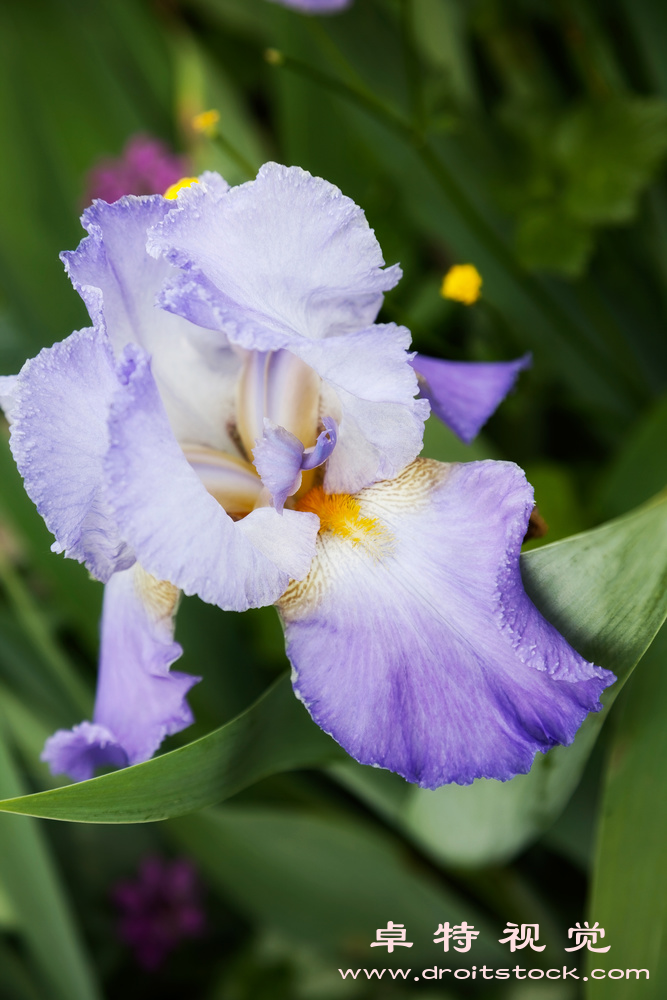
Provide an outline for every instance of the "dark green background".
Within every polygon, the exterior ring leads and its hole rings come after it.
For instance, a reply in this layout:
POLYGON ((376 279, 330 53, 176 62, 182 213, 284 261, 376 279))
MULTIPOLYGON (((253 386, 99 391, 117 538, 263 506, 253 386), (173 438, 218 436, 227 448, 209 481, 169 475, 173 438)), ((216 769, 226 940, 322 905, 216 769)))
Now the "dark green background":
MULTIPOLYGON (((13 373, 36 351, 88 323, 84 308, 65 277, 57 252, 77 246, 87 171, 103 156, 118 155, 131 134, 145 132, 190 155, 194 171, 218 168, 233 184, 247 179, 237 157, 190 129, 193 113, 219 108, 223 138, 255 166, 268 159, 299 165, 336 183, 364 209, 390 263, 400 260, 405 278, 388 297, 380 319, 408 324, 418 351, 455 359, 502 360, 533 351, 533 366, 470 449, 437 426, 427 426, 426 453, 447 461, 501 456, 525 467, 551 531, 524 563, 530 591, 577 645, 626 678, 664 619, 667 518, 664 501, 623 522, 549 549, 542 547, 622 515, 664 489, 667 478, 667 8, 656 0, 359 0, 342 16, 311 19, 262 0, 28 0, 0 6, 0 373, 13 373), (439 298, 441 275, 454 262, 474 262, 484 276, 483 299, 471 309, 439 298), (268 64, 262 54, 270 45, 291 57, 282 68, 268 64)), ((519 1000, 663 998, 667 984, 665 818, 667 688, 663 629, 601 727, 591 719, 572 748, 541 759, 527 778, 423 794, 393 776, 351 763, 313 727, 283 682, 244 720, 162 769, 167 785, 203 772, 200 804, 228 797, 224 805, 148 825, 89 825, 0 816, 0 995, 7 1000, 178 997, 208 1000, 334 1000, 338 997, 479 996, 519 1000), (539 922, 546 952, 511 956, 528 967, 584 966, 583 953, 564 954, 568 926, 581 919, 600 920, 612 949, 595 964, 602 968, 650 967, 650 982, 546 983, 341 983, 336 968, 444 964, 431 940, 438 922, 466 919, 482 931, 465 964, 507 966, 511 955, 498 942, 507 921, 539 922), (158 974, 142 973, 116 938, 109 889, 148 853, 193 857, 206 885, 209 934, 182 947, 158 974), (406 923, 413 951, 380 959, 369 943, 389 919, 406 923), (247 733, 264 733, 253 758, 247 733)), ((0 793, 3 798, 56 786, 38 756, 45 736, 91 712, 102 588, 79 566, 49 553, 49 535, 27 500, 4 443, 0 499, 0 793)), ((179 614, 177 637, 185 647, 182 669, 205 676, 191 696, 198 722, 165 747, 172 750, 210 732, 248 708, 287 669, 280 628, 273 608, 234 616, 187 598, 179 614)), ((88 818, 156 798, 155 815, 170 815, 151 764, 90 791, 88 818)), ((49 814, 72 815, 55 800, 49 814)))

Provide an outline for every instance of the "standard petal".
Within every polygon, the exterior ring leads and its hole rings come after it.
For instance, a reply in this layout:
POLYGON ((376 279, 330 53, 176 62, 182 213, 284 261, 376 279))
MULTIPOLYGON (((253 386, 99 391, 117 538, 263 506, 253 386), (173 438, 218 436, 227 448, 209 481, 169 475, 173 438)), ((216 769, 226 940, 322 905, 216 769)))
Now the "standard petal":
POLYGON ((325 483, 327 491, 352 493, 378 480, 393 478, 418 454, 422 447, 424 422, 429 412, 428 402, 414 398, 418 389, 416 377, 409 364, 410 333, 407 329, 387 324, 317 342, 304 341, 295 346, 295 352, 320 375, 323 381, 321 409, 336 419, 338 426, 338 442, 327 464, 325 483))
POLYGON ((231 189, 223 198, 211 198, 205 187, 195 185, 182 195, 171 214, 151 231, 149 251, 164 256, 186 272, 159 299, 163 307, 204 326, 224 331, 232 342, 247 349, 264 351, 290 347, 295 338, 317 339, 366 327, 374 321, 382 302, 382 293, 397 284, 401 273, 398 267, 384 269, 380 247, 361 210, 335 186, 299 168, 267 163, 260 170, 255 180, 231 189))
POLYGON ((147 358, 139 358, 128 373, 128 385, 115 398, 110 423, 111 446, 106 462, 110 494, 116 513, 142 565, 149 573, 226 610, 242 610, 274 603, 286 588, 290 579, 304 576, 314 552, 318 523, 314 516, 287 510, 282 517, 273 509, 258 509, 235 523, 207 491, 173 437, 147 358))
POLYGON ((115 570, 128 568, 135 559, 109 505, 103 470, 103 459, 109 444, 107 423, 111 401, 120 385, 112 354, 105 335, 93 330, 82 330, 27 361, 13 385, 10 410, 12 418, 11 450, 29 495, 56 539, 52 549, 85 564, 93 575, 105 582, 115 570))
POLYGON ((85 211, 81 221, 89 234, 75 251, 62 253, 61 257, 74 286, 84 299, 94 323, 105 325, 115 353, 119 355, 127 344, 134 343, 143 348, 153 358, 153 372, 173 429, 179 441, 232 450, 226 426, 233 412, 235 385, 242 362, 219 333, 213 334, 157 307, 154 301, 165 280, 172 275, 173 269, 164 259, 156 260, 146 252, 147 230, 169 212, 174 203, 158 195, 148 197, 127 196, 110 205, 99 201, 85 211))
POLYGON ((238 402, 236 416, 237 431, 247 455, 251 455, 257 442, 263 437, 265 417, 274 425, 282 427, 298 438, 306 448, 316 443, 320 412, 321 380, 315 371, 287 349, 267 352, 247 351, 238 385, 238 402))
POLYGON ((520 585, 519 550, 532 505, 532 492, 519 468, 509 463, 489 462, 449 465, 418 459, 393 481, 370 487, 354 498, 304 497, 301 504, 321 516, 323 528, 312 570, 304 582, 292 585, 278 605, 286 627, 287 651, 294 669, 294 688, 318 724, 360 762, 393 770, 428 789, 450 782, 468 784, 478 776, 505 780, 529 770, 535 753, 572 740, 586 713, 599 709, 599 695, 614 679, 612 674, 585 661, 539 613, 520 585), (507 621, 507 594, 518 611, 507 621))
POLYGON ((70 731, 59 731, 47 741, 42 758, 49 763, 54 773, 67 773, 76 780, 89 779, 99 765, 125 766, 147 760, 155 753, 165 737, 181 730, 192 723, 193 718, 184 696, 200 678, 169 670, 170 666, 183 653, 180 645, 173 640, 173 619, 179 596, 176 588, 147 574, 138 563, 132 569, 114 574, 106 586, 103 610, 99 675, 93 723, 84 722, 70 731))
POLYGON ((428 400, 434 413, 466 443, 470 443, 515 384, 519 372, 531 366, 531 358, 529 354, 510 362, 457 362, 432 358, 418 354, 410 361, 419 377, 421 396, 428 400))

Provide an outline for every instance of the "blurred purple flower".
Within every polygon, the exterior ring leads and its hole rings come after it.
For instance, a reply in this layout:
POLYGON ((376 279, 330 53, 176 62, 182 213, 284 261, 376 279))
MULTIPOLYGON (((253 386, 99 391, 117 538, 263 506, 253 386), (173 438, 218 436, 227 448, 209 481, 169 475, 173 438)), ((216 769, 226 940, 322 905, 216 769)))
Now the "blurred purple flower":
POLYGON ((119 882, 113 889, 112 898, 120 913, 117 930, 120 939, 130 947, 138 964, 149 972, 159 968, 184 939, 198 937, 203 933, 206 922, 201 896, 201 888, 194 865, 186 858, 169 861, 156 856, 150 856, 141 861, 137 879, 119 882))
POLYGON ((298 10, 307 13, 335 13, 343 10, 351 5, 352 0, 272 0, 272 2, 276 2, 289 8, 298 10))
POLYGON ((187 158, 173 153, 159 140, 138 133, 129 139, 120 157, 103 159, 89 171, 86 188, 85 203, 89 203, 97 197, 111 204, 126 194, 142 195, 161 193, 190 171, 187 158))

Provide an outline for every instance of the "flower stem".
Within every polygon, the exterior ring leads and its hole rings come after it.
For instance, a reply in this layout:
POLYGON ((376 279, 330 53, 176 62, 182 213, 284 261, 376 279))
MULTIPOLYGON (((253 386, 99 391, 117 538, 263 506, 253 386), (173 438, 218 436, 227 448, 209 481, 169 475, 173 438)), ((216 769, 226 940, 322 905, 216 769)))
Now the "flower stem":
POLYGON ((45 664, 60 687, 70 698, 73 704, 82 715, 88 716, 91 709, 91 699, 89 690, 81 680, 67 657, 54 640, 29 590, 25 585, 20 575, 15 571, 6 555, 0 550, 0 583, 17 620, 34 647, 41 655, 45 664))
POLYGON ((424 131, 426 124, 426 117, 423 94, 421 70, 414 32, 414 9, 413 0, 400 0, 401 35, 403 47, 405 71, 410 105, 411 119, 416 130, 424 131))

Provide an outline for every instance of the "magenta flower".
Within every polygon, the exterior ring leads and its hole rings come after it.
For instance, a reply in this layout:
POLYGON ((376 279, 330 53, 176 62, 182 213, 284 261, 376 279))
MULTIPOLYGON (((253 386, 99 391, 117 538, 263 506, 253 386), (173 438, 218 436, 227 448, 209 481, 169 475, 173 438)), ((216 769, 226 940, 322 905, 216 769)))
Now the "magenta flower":
POLYGON ((121 940, 130 947, 138 964, 148 971, 157 970, 184 939, 200 937, 205 928, 206 920, 201 897, 201 888, 194 865, 185 858, 169 861, 152 855, 142 860, 136 879, 122 881, 113 888, 112 897, 119 911, 118 934, 121 940))
POLYGON ((88 175, 85 200, 87 204, 97 197, 111 204, 127 194, 141 195, 162 194, 171 185, 190 172, 186 157, 174 154, 159 140, 139 133, 129 139, 120 157, 104 159, 91 169, 88 175))

